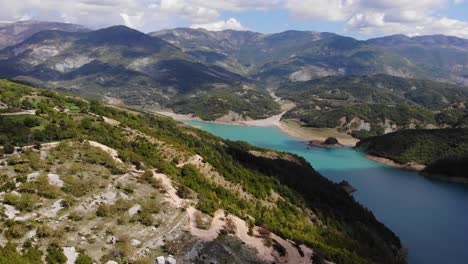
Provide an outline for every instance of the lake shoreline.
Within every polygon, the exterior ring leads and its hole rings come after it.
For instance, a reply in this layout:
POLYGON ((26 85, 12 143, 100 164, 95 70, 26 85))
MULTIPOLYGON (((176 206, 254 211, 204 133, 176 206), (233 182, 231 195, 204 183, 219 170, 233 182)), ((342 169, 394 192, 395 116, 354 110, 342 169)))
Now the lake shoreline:
POLYGON ((409 163, 403 164, 387 158, 367 154, 365 157, 366 158, 382 164, 388 165, 389 166, 407 170, 411 171, 420 172, 424 170, 426 166, 422 164, 414 163, 409 163))
POLYGON ((336 137, 340 143, 340 147, 354 147, 358 141, 358 140, 346 134, 340 133, 336 131, 335 133, 328 135, 321 135, 318 133, 314 133, 313 129, 320 130, 320 128, 309 128, 298 125, 291 125, 292 120, 285 121, 281 119, 285 112, 270 117, 265 119, 249 120, 236 120, 228 121, 224 118, 220 118, 210 121, 203 120, 196 116, 189 114, 181 114, 165 111, 158 111, 157 114, 169 117, 179 121, 200 121, 210 123, 226 125, 246 126, 253 127, 269 127, 276 128, 288 136, 307 143, 313 142, 316 147, 323 147, 323 143, 325 139, 331 136, 336 137))
POLYGON ((414 163, 401 164, 390 159, 385 158, 368 154, 365 157, 376 162, 387 165, 393 167, 405 170, 417 172, 420 175, 429 178, 453 183, 457 183, 468 184, 468 178, 452 177, 447 177, 443 175, 431 174, 432 173, 423 172, 426 166, 422 164, 414 163))
POLYGON ((451 258, 453 263, 459 263, 461 258, 454 254, 454 245, 457 251, 465 253, 463 246, 466 236, 457 230, 467 227, 467 223, 459 214, 464 214, 459 205, 465 205, 468 198, 468 186, 462 186, 433 179, 402 169, 393 169, 383 164, 366 159, 364 154, 361 150, 351 148, 333 149, 312 148, 307 150, 305 141, 292 143, 292 138, 274 128, 260 130, 243 126, 225 126, 207 122, 192 122, 193 126, 197 127, 220 137, 232 140, 242 140, 259 147, 275 149, 279 151, 293 153, 302 157, 307 161, 321 174, 333 182, 339 183, 345 179, 353 188, 359 190, 352 194, 356 200, 371 210, 382 223, 392 227, 392 231, 400 237, 402 244, 409 248, 408 263, 444 263, 439 259, 451 258), (444 215, 448 218, 432 217, 427 215, 444 215), (441 240, 454 242, 454 244, 443 243, 439 244, 441 240), (446 222, 451 222, 448 232, 446 222), (447 255, 440 258, 440 254, 447 255))

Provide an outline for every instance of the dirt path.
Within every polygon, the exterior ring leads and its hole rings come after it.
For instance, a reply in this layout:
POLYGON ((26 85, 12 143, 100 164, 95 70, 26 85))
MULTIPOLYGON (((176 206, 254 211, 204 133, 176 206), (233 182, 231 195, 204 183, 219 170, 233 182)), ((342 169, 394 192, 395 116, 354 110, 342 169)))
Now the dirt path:
POLYGON ((235 224, 236 228, 235 235, 244 242, 257 250, 260 257, 265 260, 270 261, 274 261, 272 254, 272 248, 269 248, 264 245, 263 240, 257 237, 251 236, 248 235, 248 226, 245 221, 233 215, 225 216, 225 210, 217 210, 214 215, 212 219, 210 227, 206 230, 197 228, 195 220, 196 218, 196 214, 201 213, 193 207, 190 207, 186 209, 190 219, 190 231, 192 235, 196 236, 202 240, 207 241, 211 241, 217 238, 220 232, 226 224, 226 219, 232 220, 235 224))
POLYGON ((35 115, 36 113, 36 111, 34 110, 24 110, 24 111, 9 113, 4 113, 0 114, 2 116, 9 116, 26 115, 35 115))
POLYGON ((153 174, 156 179, 160 180, 164 189, 165 189, 168 196, 167 201, 177 208, 183 208, 187 205, 187 200, 181 198, 177 195, 177 191, 173 186, 171 179, 166 175, 164 174, 158 173, 155 171, 153 171, 153 174))
POLYGON ((88 141, 90 140, 86 141, 89 142, 91 146, 99 148, 110 155, 113 159, 115 161, 122 164, 123 162, 119 157, 117 150, 114 149, 100 143, 95 141, 88 141))
POLYGON ((187 211, 190 221, 190 230, 191 234, 205 241, 211 241, 217 238, 220 232, 226 224, 228 218, 235 224, 235 235, 246 244, 256 249, 259 257, 263 260, 269 262, 273 262, 280 259, 280 263, 284 263, 304 264, 311 263, 311 258, 313 253, 312 249, 302 245, 299 246, 303 254, 303 257, 294 243, 286 240, 273 233, 270 234, 270 238, 276 241, 286 249, 286 255, 281 257, 272 247, 265 246, 264 240, 259 235, 260 227, 253 227, 253 237, 248 234, 249 227, 247 223, 243 220, 236 216, 232 215, 225 216, 225 211, 221 210, 216 211, 213 218, 209 229, 205 230, 197 228, 195 220, 196 218, 196 214, 201 212, 192 207, 188 207, 187 211))
MULTIPOLYGON (((312 255, 312 250, 304 245, 299 245, 304 255, 302 257, 296 246, 290 242, 281 238, 275 234, 271 233, 271 238, 275 240, 284 247, 286 251, 286 255, 282 257, 271 247, 266 247, 263 238, 259 238, 259 227, 253 227, 253 237, 248 234, 249 228, 247 223, 243 220, 236 216, 232 215, 225 216, 225 210, 220 210, 216 211, 209 229, 205 230, 197 228, 195 220, 198 212, 195 208, 189 205, 189 200, 183 199, 179 197, 171 179, 166 175, 153 170, 153 174, 155 178, 161 181, 163 187, 166 191, 167 196, 166 200, 176 208, 187 208, 187 214, 189 225, 190 233, 202 240, 207 241, 212 241, 218 237, 220 230, 224 229, 226 223, 226 219, 231 219, 236 228, 234 234, 246 244, 256 249, 260 258, 266 261, 272 262, 279 258, 280 263, 309 263, 312 255)), ((187 164, 192 164, 203 169, 204 164, 203 159, 200 155, 194 155, 178 165, 179 168, 187 164)), ((101 148, 112 156, 118 158, 118 153, 114 150, 94 141, 92 145, 96 146, 101 148)), ((151 138, 150 142, 158 140, 138 131, 129 128, 125 129, 132 134, 151 138)), ((106 122, 113 125, 118 125, 117 121, 103 117, 106 122)), ((277 116, 270 119, 279 122, 281 117, 277 116)), ((184 217, 177 223, 177 227, 182 224, 184 217)), ((207 178, 206 171, 202 172, 207 178)), ((225 180, 221 175, 217 175, 221 178, 225 180)))

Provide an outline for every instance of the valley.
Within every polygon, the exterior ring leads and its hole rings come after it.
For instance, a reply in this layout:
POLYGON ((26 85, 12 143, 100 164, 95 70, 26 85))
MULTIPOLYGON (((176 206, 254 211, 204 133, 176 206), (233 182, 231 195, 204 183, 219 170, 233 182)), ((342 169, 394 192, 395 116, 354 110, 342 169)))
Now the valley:
POLYGON ((210 31, 202 28, 175 28, 146 33, 121 24, 94 29, 75 24, 37 21, 0 22, 0 264, 69 264, 224 263, 405 264, 460 263, 468 258, 464 248, 466 244, 467 214, 463 209, 468 201, 467 177, 468 149, 468 39, 443 35, 392 35, 364 40, 328 32, 287 30, 276 34, 230 29, 210 31))
MULTIPOLYGON (((468 185, 447 181, 442 178, 424 177, 412 171, 391 167, 366 158, 366 153, 350 148, 310 148, 305 142, 288 136, 275 128, 236 126, 198 121, 185 121, 191 125, 202 129, 226 139, 235 140, 242 140, 258 146, 294 153, 303 157, 320 173, 336 183, 346 181, 357 190, 352 195, 359 202, 371 210, 385 225, 390 227, 401 239, 404 247, 408 249, 408 263, 421 263, 428 264, 445 262, 460 263, 467 257, 463 244, 466 239, 465 233, 459 231, 467 227, 465 205, 468 200, 468 185)), ((399 149, 399 145, 382 135, 383 139, 377 138, 377 142, 385 139, 387 144, 392 144, 395 149, 399 149)), ((403 135, 412 145, 417 138, 403 135)), ((455 132, 450 136, 453 141, 460 140, 460 136, 454 137, 455 132)), ((387 134, 397 138, 402 141, 401 135, 387 134)), ((444 151, 451 148, 441 146, 439 150, 444 151)), ((464 173, 463 166, 467 162, 458 164, 464 173)), ((443 144, 441 139, 434 144, 443 144)), ((441 168, 456 168, 454 165, 441 168)), ((423 146, 416 144, 412 148, 423 146)), ((414 130, 415 135, 419 130, 414 130)), ((460 135, 466 136, 466 133, 460 135)))
MULTIPOLYGON (((0 52, 0 77, 92 98, 113 98, 121 104, 145 111, 158 112, 167 111, 209 121, 267 126, 278 124, 279 113, 285 121, 280 127, 296 136, 310 133, 292 131, 292 121, 306 128, 331 128, 358 138, 380 135, 402 129, 425 128, 466 127, 466 105, 468 98, 465 77, 468 40, 438 35, 409 38, 397 35, 363 41, 335 34, 309 31, 289 31, 273 34, 264 34, 248 31, 225 30, 216 32, 199 29, 178 28, 146 34, 124 26, 116 26, 90 31, 66 24, 59 26, 31 22, 16 25, 28 29, 29 35, 18 35, 17 40, 0 52), (279 97, 290 105, 285 108, 279 97), (425 54, 425 60, 413 54, 425 54)), ((5 36, 11 33, 5 28, 5 36)))
POLYGON ((369 262, 404 263, 404 254, 399 238, 337 185, 324 178, 299 156, 256 147, 240 142, 227 141, 164 117, 106 106, 95 100, 89 101, 48 90, 35 89, 25 85, 1 80, 0 99, 12 113, 35 109, 35 115, 18 115, 0 116, 0 141, 2 145, 1 182, 3 214, 0 220, 3 227, 0 256, 12 256, 22 263, 39 263, 44 259, 85 258, 99 261, 144 262, 162 256, 168 259, 170 254, 180 262, 202 261, 209 259, 255 263, 273 260, 283 263, 304 258, 296 250, 315 260, 343 263, 369 262), (210 225, 210 217, 214 217, 214 231, 205 232, 193 228, 192 220, 202 229, 210 225), (211 247, 224 247, 217 255, 209 254, 211 247), (219 219, 220 209, 225 211, 223 219, 219 219), (231 247, 235 247, 239 255, 233 255, 231 247), (360 223, 366 223, 366 229, 362 229, 360 223), (245 226, 249 227, 246 235, 245 226))

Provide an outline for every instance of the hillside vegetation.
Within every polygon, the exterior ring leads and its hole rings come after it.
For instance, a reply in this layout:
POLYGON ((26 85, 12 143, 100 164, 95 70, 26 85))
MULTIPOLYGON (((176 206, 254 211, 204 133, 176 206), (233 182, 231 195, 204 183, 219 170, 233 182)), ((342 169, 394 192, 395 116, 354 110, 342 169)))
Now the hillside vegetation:
POLYGON ((424 172, 435 175, 442 176, 449 178, 468 178, 466 171, 468 168, 468 128, 461 128, 459 129, 445 129, 423 130, 404 130, 380 136, 368 138, 360 141, 356 147, 369 153, 369 154, 387 158, 403 164, 413 162, 426 165, 424 172))
POLYGON ((285 118, 299 119, 305 126, 338 128, 340 131, 349 133, 361 138, 390 132, 405 128, 448 127, 466 127, 466 112, 465 103, 468 98, 468 88, 449 84, 426 80, 408 79, 386 75, 373 75, 371 76, 339 76, 327 77, 280 87, 278 95, 297 104, 297 107, 286 114, 285 118))
MULTIPOLYGON (((178 28, 146 34, 124 26, 115 26, 92 31, 75 25, 55 23, 32 22, 7 23, 0 34, 0 47, 2 38, 7 38, 8 46, 0 51, 0 77, 13 79, 35 86, 70 92, 84 97, 117 99, 130 106, 155 110, 171 109, 179 113, 190 113, 207 120, 213 120, 233 112, 238 117, 258 119, 278 114, 278 105, 265 89, 280 87, 281 94, 294 89, 294 94, 283 96, 294 98, 301 105, 287 117, 302 119, 306 125, 323 125, 312 121, 317 116, 327 116, 335 122, 335 114, 347 115, 346 128, 340 129, 350 133, 356 131, 354 123, 359 123, 367 128, 356 134, 361 137, 380 134, 379 122, 386 122, 355 111, 340 108, 332 113, 324 112, 319 114, 310 110, 316 107, 336 109, 342 101, 370 104, 369 108, 379 108, 381 104, 415 104, 434 111, 439 111, 450 102, 457 98, 466 98, 466 93, 453 85, 438 83, 434 81, 443 81, 460 84, 468 84, 466 63, 467 59, 468 41, 458 38, 442 36, 425 36, 412 38, 395 36, 363 41, 331 33, 293 30, 272 34, 230 30, 216 32, 199 29, 178 28), (302 87, 313 87, 313 92, 300 91, 302 87), (337 85, 341 87, 337 90, 326 88, 337 85), (349 115, 359 115, 360 120, 355 120, 349 115), (319 103, 312 95, 323 99, 319 103), (432 80, 432 81, 417 80, 413 78, 432 80)), ((390 124, 384 125, 384 130, 393 131, 408 125, 407 117, 423 110, 404 107, 403 114, 390 124)), ((414 121, 422 126, 438 125, 423 112, 414 121)), ((451 112, 438 121, 458 122, 460 114, 451 112)), ((387 109, 381 115, 388 113, 392 109, 387 109)))
MULTIPOLYGON (((322 177, 303 159, 294 155, 256 148, 245 143, 225 141, 219 138, 164 117, 128 111, 106 106, 96 101, 90 102, 48 90, 40 90, 7 81, 0 81, 0 101, 10 108, 26 106, 36 114, 0 116, 0 143, 3 147, 3 159, 6 166, 1 169, 3 174, 1 188, 6 192, 2 202, 11 205, 18 210, 28 210, 33 213, 39 208, 46 208, 60 199, 79 203, 88 195, 99 195, 109 182, 107 189, 125 193, 133 202, 142 199, 159 199, 159 191, 147 191, 147 188, 161 186, 146 172, 155 169, 177 182, 177 195, 194 203, 196 208, 202 212, 212 216, 220 208, 244 219, 252 226, 260 226, 283 237, 314 248, 315 258, 323 258, 340 263, 405 263, 401 242, 395 234, 375 219, 372 213, 360 205, 337 185, 322 177), (97 142, 117 151, 121 165, 86 145, 88 141, 97 142), (45 176, 37 176, 36 181, 28 182, 28 175, 35 172, 57 174, 64 183, 63 187, 57 187, 47 183, 45 176), (56 150, 52 149, 48 155, 30 148, 14 149, 27 145, 38 146, 48 142, 61 142, 56 150), (186 164, 196 153, 201 156, 204 163, 186 164), (121 176, 133 166, 137 171, 126 173, 133 176, 121 176), (206 174, 206 166, 211 167, 214 172, 206 174), (97 172, 102 178, 92 177, 97 172)), ((128 221, 112 218, 113 212, 129 209, 128 204, 103 205, 90 211, 84 218, 72 213, 75 207, 61 208, 56 219, 54 215, 44 222, 36 222, 32 219, 14 220, 2 217, 4 236, 12 242, 21 244, 23 258, 28 257, 27 249, 31 247, 39 254, 55 254, 54 248, 67 246, 66 237, 80 236, 73 229, 60 231, 61 235, 39 236, 39 228, 50 221, 65 221, 60 216, 66 214, 81 227, 80 221, 91 224, 115 223, 117 229, 98 231, 117 236, 123 229, 143 230, 144 226, 163 226, 170 223, 166 221, 156 224, 157 219, 165 219, 156 211, 146 211, 141 200, 142 212, 128 221), (27 245, 24 239, 26 232, 36 229, 36 235, 31 237, 27 245), (19 233, 8 234, 19 228, 19 233)), ((128 243, 129 238, 123 239, 127 244, 119 243, 105 247, 105 251, 96 253, 90 239, 79 247, 91 256, 106 259, 112 258, 124 261, 135 259, 134 250, 128 243)), ((184 246, 167 252, 184 255, 184 246)), ((19 255, 6 246, 2 249, 5 254, 19 255)), ((179 237, 173 239, 171 244, 186 241, 179 237)), ((150 250, 148 254, 158 254, 158 247, 150 250)), ((166 214, 174 210, 166 208, 166 214)))
POLYGON ((266 91, 246 77, 230 71, 220 66, 202 63, 189 54, 161 39, 150 36, 124 26, 114 26, 108 28, 86 32, 69 32, 53 30, 39 32, 24 41, 0 51, 0 77, 11 78, 37 86, 65 91, 92 98, 100 98, 109 97, 118 99, 127 105, 163 109, 170 108, 183 113, 194 113, 205 119, 211 119, 222 116, 230 111, 253 118, 262 118, 277 112, 278 106, 266 91), (208 111, 201 113, 201 107, 207 104, 211 106, 208 111))

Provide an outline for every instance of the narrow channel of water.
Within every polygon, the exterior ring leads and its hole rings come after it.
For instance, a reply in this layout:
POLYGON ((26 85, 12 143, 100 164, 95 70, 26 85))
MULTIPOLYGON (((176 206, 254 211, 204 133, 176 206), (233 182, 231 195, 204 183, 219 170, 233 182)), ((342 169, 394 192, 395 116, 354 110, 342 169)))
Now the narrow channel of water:
POLYGON ((316 170, 329 179, 336 182, 346 180, 358 190, 354 195, 355 199, 373 211, 377 218, 394 231, 402 240, 405 246, 409 248, 409 264, 468 263, 468 185, 452 183, 426 178, 414 173, 394 168, 374 162, 365 158, 363 153, 349 148, 337 149, 308 148, 305 143, 285 135, 275 128, 254 127, 227 125, 196 121, 185 121, 187 123, 226 139, 245 141, 257 146, 295 153, 303 157, 311 163, 316 170))

